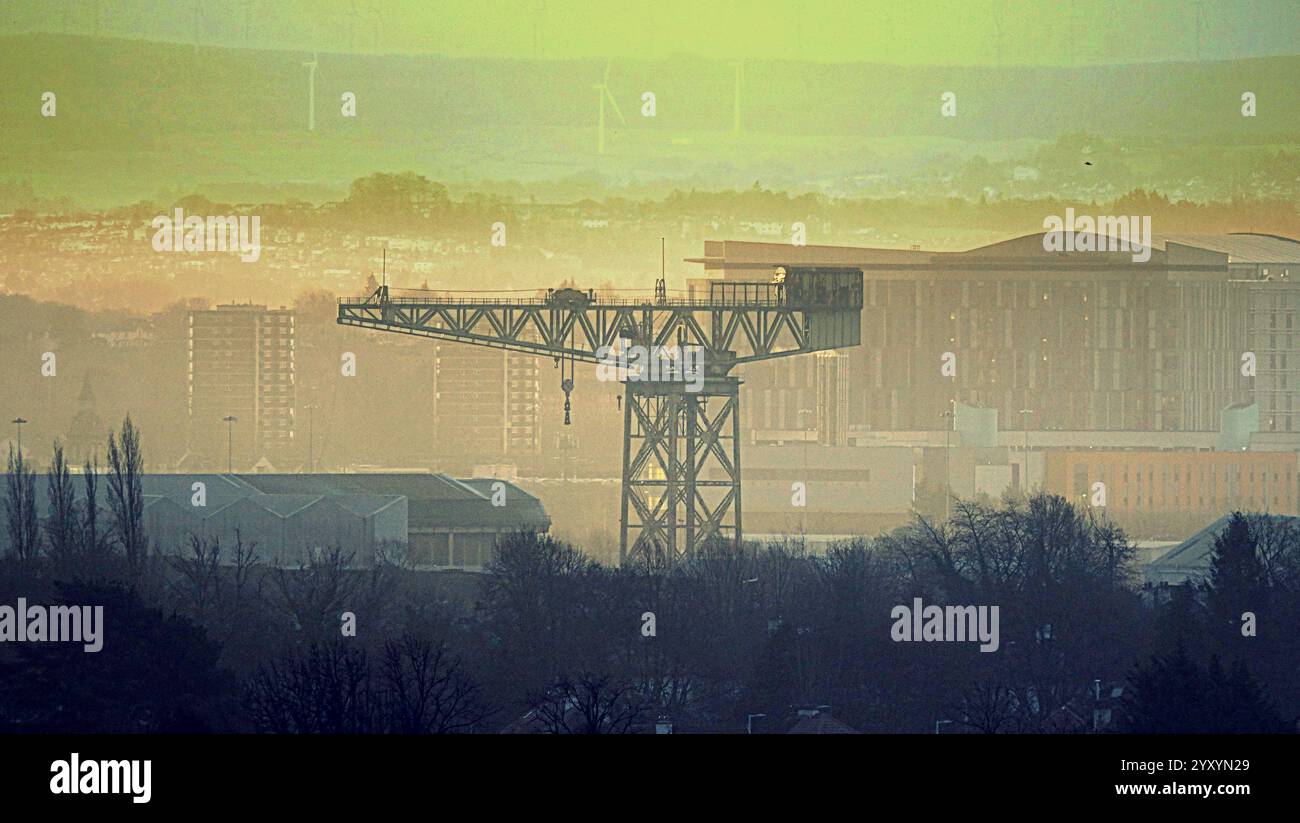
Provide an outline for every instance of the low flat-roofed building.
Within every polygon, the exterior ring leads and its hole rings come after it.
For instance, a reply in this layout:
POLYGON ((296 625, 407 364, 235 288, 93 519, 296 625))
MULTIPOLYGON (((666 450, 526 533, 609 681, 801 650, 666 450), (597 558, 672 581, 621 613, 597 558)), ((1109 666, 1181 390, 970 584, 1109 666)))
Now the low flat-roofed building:
POLYGON ((1297 452, 1204 451, 1198 452, 1092 450, 1047 452, 1045 490, 1078 502, 1094 495, 1094 484, 1103 482, 1106 508, 1113 513, 1194 513, 1219 514, 1237 509, 1291 515, 1297 513, 1297 452))
POLYGON ((911 448, 828 446, 810 443, 775 446, 746 446, 741 476, 744 486, 745 525, 746 533, 848 535, 871 534, 906 523, 912 509, 913 452, 911 448))
POLYGON ((490 562, 492 550, 497 540, 517 532, 545 532, 550 529, 551 521, 539 499, 509 481, 489 478, 458 480, 439 473, 380 473, 249 475, 244 478, 259 490, 293 493, 326 488, 337 494, 360 493, 376 495, 395 494, 403 496, 407 501, 406 551, 409 562, 417 568, 481 569, 490 562))

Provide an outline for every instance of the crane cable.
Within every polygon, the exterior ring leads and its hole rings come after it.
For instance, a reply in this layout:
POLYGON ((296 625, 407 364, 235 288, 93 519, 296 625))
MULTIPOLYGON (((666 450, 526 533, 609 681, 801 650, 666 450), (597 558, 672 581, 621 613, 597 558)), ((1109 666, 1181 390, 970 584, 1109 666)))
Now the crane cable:
MULTIPOLYGON (((560 356, 561 380, 561 387, 565 394, 564 411, 564 425, 571 425, 571 403, 570 396, 574 387, 575 367, 575 361, 572 352, 567 354, 563 353, 560 356), (566 379, 564 363, 567 358, 568 364, 568 376, 566 379)), ((572 328, 570 334, 570 349, 572 349, 572 328)))

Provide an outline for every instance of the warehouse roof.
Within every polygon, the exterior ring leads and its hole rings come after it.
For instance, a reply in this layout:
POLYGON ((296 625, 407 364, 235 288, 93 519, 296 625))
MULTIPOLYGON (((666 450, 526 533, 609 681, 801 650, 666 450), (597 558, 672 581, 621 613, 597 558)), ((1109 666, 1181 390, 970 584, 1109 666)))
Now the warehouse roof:
MULTIPOLYGON (((1216 539, 1228 524, 1232 515, 1225 515, 1171 549, 1146 567, 1145 576, 1147 582, 1155 584, 1162 583, 1179 584, 1201 580, 1209 574, 1216 539)), ((1253 514, 1249 519, 1263 518, 1279 524, 1300 527, 1300 517, 1266 514, 1253 514)))
POLYGON ((508 481, 491 479, 457 480, 441 473, 265 474, 238 475, 237 479, 259 492, 271 494, 298 493, 302 494, 403 496, 408 499, 408 529, 452 528, 525 529, 545 529, 550 527, 550 520, 539 500, 508 481), (493 505, 494 486, 501 482, 504 493, 504 506, 493 505))
MULTIPOLYGON (((243 500, 281 517, 288 517, 325 498, 359 517, 377 513, 404 497, 408 502, 408 529, 448 528, 525 529, 546 530, 551 521, 539 499, 509 481, 489 479, 458 480, 438 473, 416 473, 312 474, 146 474, 140 479, 146 506, 156 505, 165 500, 204 519, 212 516, 243 500), (192 505, 195 483, 203 483, 206 504, 200 508, 192 505), (497 482, 504 493, 503 505, 492 505, 497 482)), ((44 476, 37 478, 37 515, 48 517, 47 481, 44 476)), ((98 500, 100 507, 107 506, 108 492, 106 477, 99 477, 98 500)), ((83 477, 72 476, 76 500, 84 500, 83 477)))
POLYGON ((1153 238, 1153 245, 1164 248, 1168 242, 1216 252, 1228 255, 1228 263, 1300 263, 1300 241, 1275 235, 1248 233, 1235 233, 1224 235, 1158 235, 1153 238))
POLYGON ((375 473, 262 474, 235 474, 234 479, 259 492, 269 494, 363 494, 398 495, 427 500, 446 500, 469 499, 475 497, 474 493, 464 488, 460 483, 445 475, 428 472, 375 473))

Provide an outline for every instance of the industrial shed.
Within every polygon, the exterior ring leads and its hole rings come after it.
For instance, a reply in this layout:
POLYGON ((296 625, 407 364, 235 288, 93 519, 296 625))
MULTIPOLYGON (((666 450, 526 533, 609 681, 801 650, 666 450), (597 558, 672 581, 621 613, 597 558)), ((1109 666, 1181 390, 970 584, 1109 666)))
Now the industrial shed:
POLYGON ((194 538, 219 543, 222 562, 233 562, 235 544, 252 545, 262 562, 292 566, 307 562, 313 556, 336 548, 353 555, 353 564, 369 565, 382 548, 406 544, 406 499, 399 495, 336 494, 331 492, 301 493, 265 493, 231 475, 152 475, 144 477, 146 531, 153 549, 166 554, 187 553, 194 538), (195 484, 202 484, 202 493, 195 491, 195 484))
POLYGON ((520 531, 536 533, 549 531, 551 521, 540 501, 509 481, 490 479, 459 480, 437 473, 351 473, 319 475, 240 475, 241 479, 260 491, 270 493, 299 493, 311 491, 336 494, 343 501, 351 494, 400 495, 407 500, 406 544, 408 560, 417 568, 478 570, 487 565, 497 540, 520 531))
MULTIPOLYGON (((352 553, 354 565, 369 566, 380 552, 402 555, 417 569, 480 569, 490 561, 492 548, 501 537, 522 531, 546 532, 551 522, 539 500, 508 481, 487 479, 463 481, 428 472, 408 473, 241 475, 195 474, 146 475, 142 479, 145 530, 152 550, 165 554, 186 554, 194 538, 220 542, 222 562, 232 562, 236 540, 255 545, 262 562, 295 566, 322 552, 337 548, 352 553)), ((37 477, 37 514, 43 519, 48 515, 47 478, 37 477)), ((100 480, 100 521, 107 529, 112 519, 106 504, 107 484, 100 480)), ((81 477, 73 477, 79 503, 84 502, 81 477)), ((0 532, 0 550, 8 550, 8 535, 0 532)))

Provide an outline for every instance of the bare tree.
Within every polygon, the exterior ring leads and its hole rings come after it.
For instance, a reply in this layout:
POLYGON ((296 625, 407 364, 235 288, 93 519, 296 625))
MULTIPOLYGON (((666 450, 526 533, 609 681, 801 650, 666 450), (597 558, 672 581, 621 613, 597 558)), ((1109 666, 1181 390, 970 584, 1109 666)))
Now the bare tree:
POLYGON ((1265 583, 1271 587, 1287 590, 1300 589, 1300 529, 1293 520, 1261 513, 1247 514, 1251 535, 1255 538, 1256 550, 1265 583))
POLYGON ((612 683, 609 676, 581 675, 576 681, 566 677, 540 694, 530 696, 529 701, 532 713, 547 733, 554 734, 625 734, 641 717, 645 710, 643 703, 630 686, 612 683))
POLYGON ((7 528, 12 553, 22 562, 33 560, 39 553, 40 536, 35 499, 35 480, 34 471, 21 452, 15 453, 12 446, 8 453, 6 506, 7 514, 7 528))
POLYGON ((97 558, 105 554, 105 546, 98 525, 98 463, 88 458, 83 468, 83 480, 85 496, 81 527, 82 552, 87 557, 97 558))
POLYGON ((142 487, 143 463, 139 435, 128 415, 123 422, 119 439, 110 432, 108 446, 109 474, 109 505, 114 515, 116 534, 124 550, 131 573, 140 573, 147 546, 143 525, 143 494, 142 487))
POLYGON ((439 734, 473 731, 485 716, 479 700, 479 688, 460 672, 460 659, 451 656, 444 642, 436 644, 407 632, 398 640, 385 642, 382 671, 384 686, 384 713, 387 730, 400 733, 432 733, 439 734))
POLYGON ((80 547, 79 528, 75 506, 74 488, 62 445, 56 439, 53 446, 53 457, 47 477, 49 512, 45 525, 45 531, 51 557, 58 561, 66 562, 73 559, 80 547))
POLYGON ((501 540, 482 582, 484 603, 504 654, 509 656, 525 688, 539 688, 552 681, 558 673, 586 667, 581 659, 591 652, 584 641, 597 642, 585 631, 591 624, 586 605, 597 575, 596 566, 577 549, 547 535, 519 534, 501 540))
POLYGON ((275 567, 273 580, 280 597, 280 605, 296 629, 304 632, 310 637, 323 637, 338 630, 339 615, 346 610, 355 610, 354 595, 361 582, 360 576, 347 572, 354 555, 336 548, 309 556, 308 561, 295 568, 275 567))
POLYGON ((378 706, 372 686, 370 667, 364 650, 345 648, 338 643, 327 645, 312 643, 304 656, 282 664, 271 663, 263 666, 246 686, 244 705, 257 731, 276 733, 314 734, 365 733, 374 730, 378 706))
POLYGON ((221 584, 220 550, 220 539, 208 539, 195 535, 190 535, 189 554, 168 557, 168 565, 180 575, 176 585, 181 591, 180 601, 201 625, 209 625, 208 619, 215 608, 221 584))
POLYGON ((983 681, 975 683, 965 690, 956 709, 961 718, 961 725, 986 734, 994 734, 1007 731, 1012 727, 1015 721, 1017 701, 1011 689, 999 683, 983 681))

